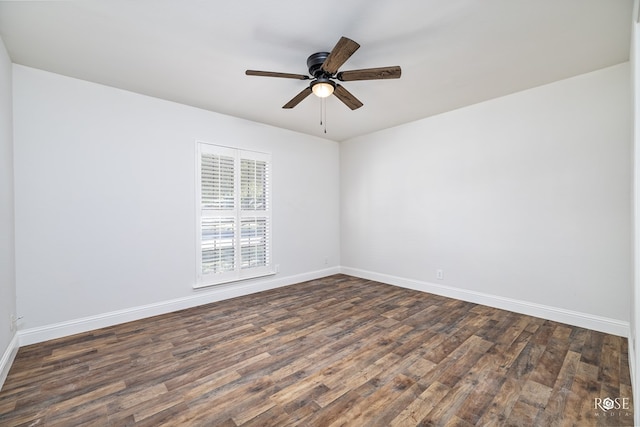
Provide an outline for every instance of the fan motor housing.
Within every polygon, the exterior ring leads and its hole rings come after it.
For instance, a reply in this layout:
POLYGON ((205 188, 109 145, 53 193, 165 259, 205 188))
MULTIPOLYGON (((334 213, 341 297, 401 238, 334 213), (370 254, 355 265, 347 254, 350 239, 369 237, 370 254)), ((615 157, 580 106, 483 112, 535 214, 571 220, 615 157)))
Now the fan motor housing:
POLYGON ((329 77, 331 76, 321 70, 322 65, 325 61, 328 56, 329 56, 329 52, 318 52, 309 56, 307 60, 307 64, 310 75, 314 76, 315 78, 324 77, 329 77))

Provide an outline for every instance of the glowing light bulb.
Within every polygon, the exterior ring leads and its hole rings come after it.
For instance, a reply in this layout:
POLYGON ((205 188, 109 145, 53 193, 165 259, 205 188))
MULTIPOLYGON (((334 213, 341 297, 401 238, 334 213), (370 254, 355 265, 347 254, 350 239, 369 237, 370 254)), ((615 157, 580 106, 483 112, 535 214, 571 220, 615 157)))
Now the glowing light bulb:
POLYGON ((331 81, 328 80, 324 81, 319 81, 312 85, 312 89, 313 93, 317 96, 321 98, 325 98, 331 95, 334 91, 334 86, 331 81))

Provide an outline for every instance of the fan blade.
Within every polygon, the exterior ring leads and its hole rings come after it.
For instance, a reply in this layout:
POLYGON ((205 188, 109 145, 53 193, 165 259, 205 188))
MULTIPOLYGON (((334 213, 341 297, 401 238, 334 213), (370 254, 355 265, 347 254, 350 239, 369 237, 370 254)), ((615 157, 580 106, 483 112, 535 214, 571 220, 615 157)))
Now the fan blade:
POLYGON ((354 110, 363 106, 362 102, 360 101, 342 86, 337 83, 334 91, 334 95, 341 101, 351 109, 354 110))
POLYGON ((307 87, 304 89, 281 108, 288 109, 289 109, 293 108, 308 96, 312 93, 311 87, 307 87))
POLYGON ((336 75, 336 78, 341 81, 369 80, 384 79, 396 79, 401 77, 401 66, 391 66, 389 67, 384 67, 364 69, 355 70, 340 72, 336 75))
POLYGON ((359 44, 354 41, 343 36, 340 39, 322 65, 321 70, 331 75, 335 74, 338 70, 360 46, 359 44))
POLYGON ((300 74, 285 73, 275 72, 262 71, 252 70, 246 70, 245 74, 251 76, 275 77, 282 78, 287 78, 303 80, 309 79, 309 76, 300 74))

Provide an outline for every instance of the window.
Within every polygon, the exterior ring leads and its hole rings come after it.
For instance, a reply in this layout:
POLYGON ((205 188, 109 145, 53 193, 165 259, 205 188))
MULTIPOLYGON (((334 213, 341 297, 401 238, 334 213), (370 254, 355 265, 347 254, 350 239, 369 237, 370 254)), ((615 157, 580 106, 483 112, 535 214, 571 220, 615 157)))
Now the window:
POLYGON ((270 202, 270 154, 240 150, 202 143, 197 143, 197 210, 198 214, 197 271, 198 282, 197 287, 271 274, 270 247, 271 225, 270 202))

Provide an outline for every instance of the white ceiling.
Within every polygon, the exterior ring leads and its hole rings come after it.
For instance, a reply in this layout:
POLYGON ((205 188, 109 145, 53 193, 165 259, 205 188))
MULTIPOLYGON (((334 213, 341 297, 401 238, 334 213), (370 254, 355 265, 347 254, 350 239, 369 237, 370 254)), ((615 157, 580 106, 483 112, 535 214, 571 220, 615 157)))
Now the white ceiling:
POLYGON ((338 141, 408 122, 629 60, 632 0, 325 0, 315 3, 296 0, 261 1, 147 0, 97 0, 87 1, 0 1, 0 34, 14 63, 16 63, 338 141), (342 84, 365 104, 353 112, 333 96, 327 100, 327 135, 320 125, 320 99, 310 96, 291 111, 280 108, 309 83, 297 80, 246 76, 243 71, 250 69, 307 74, 306 59, 312 52, 329 51, 343 34, 362 45, 340 70, 396 65, 403 67, 400 80, 348 81, 342 84))

